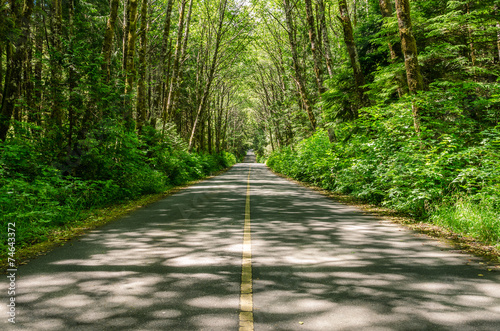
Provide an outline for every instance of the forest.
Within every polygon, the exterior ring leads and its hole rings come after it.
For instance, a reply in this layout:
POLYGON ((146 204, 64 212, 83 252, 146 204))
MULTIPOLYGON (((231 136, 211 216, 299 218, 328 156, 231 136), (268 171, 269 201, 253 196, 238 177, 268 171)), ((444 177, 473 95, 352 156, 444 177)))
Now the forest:
MULTIPOLYGON (((332 191, 351 195, 365 202, 377 204, 499 247, 500 235, 500 0, 93 0, 0 0, 0 222, 5 229, 9 222, 17 223, 16 245, 24 247, 46 240, 47 236, 88 216, 89 211, 151 194, 204 177, 233 165, 251 148, 273 171, 332 191)), ((2 257, 8 250, 7 232, 0 233, 2 257)))

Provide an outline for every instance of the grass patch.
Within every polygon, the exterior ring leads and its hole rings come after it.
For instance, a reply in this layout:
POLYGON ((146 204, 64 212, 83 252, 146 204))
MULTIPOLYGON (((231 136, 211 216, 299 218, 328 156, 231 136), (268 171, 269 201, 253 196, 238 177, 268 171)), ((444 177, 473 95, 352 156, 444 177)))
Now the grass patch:
POLYGON ((443 206, 439 208, 431 214, 430 219, 434 224, 448 228, 452 231, 476 238, 490 245, 500 248, 500 212, 496 210, 491 202, 484 199, 477 201, 472 200, 471 198, 466 197, 464 198, 459 198, 456 203, 450 206, 443 206))

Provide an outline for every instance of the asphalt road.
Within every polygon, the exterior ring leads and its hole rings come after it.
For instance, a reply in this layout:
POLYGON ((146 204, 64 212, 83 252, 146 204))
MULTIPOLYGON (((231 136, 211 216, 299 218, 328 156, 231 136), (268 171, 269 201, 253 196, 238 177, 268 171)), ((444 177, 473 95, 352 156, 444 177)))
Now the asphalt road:
POLYGON ((16 276, 16 325, 7 322, 8 280, 3 281, 0 330, 238 330, 239 322, 243 240, 247 186, 250 181, 251 262, 253 291, 253 323, 256 330, 500 330, 500 274, 486 269, 479 259, 453 251, 439 242, 414 233, 404 228, 363 213, 354 208, 339 204, 317 193, 274 175, 262 164, 252 163, 254 159, 250 154, 244 162, 236 165, 226 173, 192 186, 74 240, 48 254, 20 267, 16 276))

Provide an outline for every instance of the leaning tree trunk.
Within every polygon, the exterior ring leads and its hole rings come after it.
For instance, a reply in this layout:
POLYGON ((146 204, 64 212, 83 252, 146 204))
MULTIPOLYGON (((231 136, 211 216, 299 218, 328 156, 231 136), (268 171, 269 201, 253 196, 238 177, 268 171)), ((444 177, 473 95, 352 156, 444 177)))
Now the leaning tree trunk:
MULTIPOLYGON (((413 35, 409 0, 396 0, 396 6, 398 21, 398 26, 401 39, 401 45, 405 60, 405 65, 407 76, 408 87, 411 94, 417 94, 417 92, 424 89, 424 85, 423 78, 421 74, 417 56, 417 48, 416 41, 413 35)), ((412 103, 412 110, 415 130, 418 135, 420 132, 420 117, 419 110, 416 104, 412 103)))

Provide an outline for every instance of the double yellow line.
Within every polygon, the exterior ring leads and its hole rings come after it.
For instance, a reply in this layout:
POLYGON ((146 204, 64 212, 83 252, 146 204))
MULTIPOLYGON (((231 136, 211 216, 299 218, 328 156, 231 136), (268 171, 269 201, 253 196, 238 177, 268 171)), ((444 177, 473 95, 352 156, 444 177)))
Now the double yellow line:
POLYGON ((248 173, 247 184, 245 214, 244 231, 243 235, 242 270, 241 281, 240 300, 239 331, 254 331, 253 306, 252 273, 251 254, 251 234, 250 203, 250 183, 251 165, 248 173))

